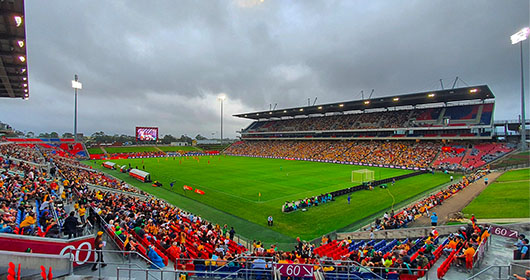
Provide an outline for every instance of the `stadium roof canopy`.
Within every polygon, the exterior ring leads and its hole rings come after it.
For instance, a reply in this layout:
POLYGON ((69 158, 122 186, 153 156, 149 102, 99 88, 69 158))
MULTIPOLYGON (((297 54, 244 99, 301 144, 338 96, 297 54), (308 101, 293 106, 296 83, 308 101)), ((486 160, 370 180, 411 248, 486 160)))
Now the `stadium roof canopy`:
POLYGON ((25 28, 24 0, 2 0, 0 3, 0 97, 15 98, 28 98, 29 94, 27 65, 26 39, 25 28))
POLYGON ((413 106, 425 104, 461 101, 482 100, 491 99, 495 97, 490 89, 487 85, 452 89, 432 91, 375 98, 318 105, 273 110, 245 113, 233 115, 236 117, 251 119, 263 119, 287 117, 291 117, 303 115, 320 114, 371 109, 385 108, 401 106, 413 106))

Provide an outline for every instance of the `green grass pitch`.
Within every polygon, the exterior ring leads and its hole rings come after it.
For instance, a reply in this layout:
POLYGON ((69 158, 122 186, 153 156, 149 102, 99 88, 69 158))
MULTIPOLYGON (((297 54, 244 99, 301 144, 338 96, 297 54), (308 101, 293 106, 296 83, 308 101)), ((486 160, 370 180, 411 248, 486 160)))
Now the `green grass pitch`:
MULTIPOLYGON (((140 152, 156 152, 161 150, 165 152, 180 151, 198 151, 198 152, 202 151, 201 149, 196 147, 190 146, 156 146, 158 147, 150 146, 126 146, 122 147, 105 147, 106 153, 117 153, 140 152)), ((93 148, 87 148, 89 154, 103 154, 103 151, 98 147, 93 148)))
POLYGON ((202 151, 200 148, 191 146, 157 146, 159 149, 165 152, 180 151, 198 151, 198 152, 202 151))
POLYGON ((91 154, 102 154, 104 153, 103 150, 102 151, 99 147, 95 147, 93 148, 87 148, 88 153, 91 154))
POLYGON ((412 172, 406 170, 288 160, 222 156, 202 156, 198 160, 192 157, 112 160, 120 165, 131 164, 133 168, 137 166, 151 173, 151 178, 164 184, 162 188, 154 188, 150 184, 138 182, 127 175, 101 168, 101 161, 90 161, 84 162, 93 166, 170 202, 177 206, 201 215, 216 223, 233 225, 238 233, 250 239, 258 239, 272 243, 292 242, 295 237, 309 240, 348 226, 355 222, 389 208, 394 203, 398 203, 420 194, 449 181, 449 176, 444 174, 426 174, 399 181, 387 189, 376 189, 356 192, 351 195, 351 204, 347 205, 347 196, 338 197, 336 201, 312 208, 305 212, 282 213, 281 208, 285 201, 291 201, 352 186, 351 175, 352 170, 367 168, 375 171, 375 180, 401 175, 412 172), (205 191, 205 196, 183 190, 182 185, 188 185, 205 191), (274 219, 274 227, 267 227, 267 218, 271 214, 274 219), (173 191, 169 190, 171 181, 176 181, 173 191))
POLYGON ((478 219, 483 218, 525 218, 530 217, 530 168, 509 171, 500 176, 496 181, 489 186, 462 211, 466 214, 474 214, 478 219))
POLYGON ((143 152, 155 152, 160 151, 155 148, 156 147, 150 146, 125 146, 121 147, 104 147, 108 154, 109 153, 116 153, 143 152))

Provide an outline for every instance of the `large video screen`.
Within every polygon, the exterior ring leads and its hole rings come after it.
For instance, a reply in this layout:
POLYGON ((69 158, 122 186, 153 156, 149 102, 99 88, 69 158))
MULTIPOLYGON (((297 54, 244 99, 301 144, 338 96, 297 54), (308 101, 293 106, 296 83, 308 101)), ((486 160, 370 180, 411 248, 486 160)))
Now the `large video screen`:
POLYGON ((136 137, 137 141, 154 141, 158 140, 158 128, 156 127, 136 127, 136 137))

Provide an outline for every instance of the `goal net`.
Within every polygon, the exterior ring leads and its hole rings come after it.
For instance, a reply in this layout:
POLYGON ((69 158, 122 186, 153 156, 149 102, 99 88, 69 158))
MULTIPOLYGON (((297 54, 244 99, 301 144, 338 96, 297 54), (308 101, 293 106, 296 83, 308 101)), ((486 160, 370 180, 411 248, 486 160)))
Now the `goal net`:
POLYGON ((360 169, 362 170, 358 170, 352 171, 351 180, 351 182, 356 183, 362 184, 367 182, 374 181, 375 175, 374 177, 375 172, 371 170, 365 169, 360 169))

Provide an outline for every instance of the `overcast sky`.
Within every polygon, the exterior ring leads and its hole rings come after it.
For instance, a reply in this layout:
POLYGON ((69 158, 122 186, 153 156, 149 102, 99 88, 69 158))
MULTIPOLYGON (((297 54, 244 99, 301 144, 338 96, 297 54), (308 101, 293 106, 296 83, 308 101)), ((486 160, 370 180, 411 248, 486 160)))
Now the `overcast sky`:
MULTIPOLYGON (((441 78, 448 88, 457 76, 470 85, 488 84, 496 96, 495 119, 515 119, 520 113, 520 76, 519 47, 510 44, 509 36, 529 24, 529 0, 486 1, 454 0, 361 1, 255 0, 162 0, 150 1, 128 0, 98 1, 26 1, 26 20, 30 100, 0 99, 0 120, 26 132, 56 131, 61 133, 73 131, 73 111, 74 97, 70 82, 76 72, 84 86, 79 95, 79 131, 88 135, 101 130, 109 134, 134 134, 134 126, 159 126, 161 134, 219 136, 220 108, 217 94, 226 92, 224 137, 236 137, 236 131, 248 125, 251 121, 234 118, 233 114, 266 109, 277 102, 279 108, 306 105, 308 99, 318 97, 317 104, 359 99, 361 89, 366 93, 375 88, 374 97, 439 89, 441 78)), ((529 44, 525 41, 525 70, 528 78, 529 44)))

